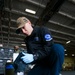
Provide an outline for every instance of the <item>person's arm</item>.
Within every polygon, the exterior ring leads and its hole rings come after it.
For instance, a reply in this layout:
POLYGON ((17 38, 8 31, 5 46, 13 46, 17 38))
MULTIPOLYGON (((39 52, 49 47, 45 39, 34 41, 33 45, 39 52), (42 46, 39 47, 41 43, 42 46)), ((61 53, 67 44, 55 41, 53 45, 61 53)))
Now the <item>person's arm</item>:
POLYGON ((44 50, 38 50, 34 55, 34 60, 38 60, 43 58, 49 55, 51 50, 51 47, 53 43, 53 39, 51 34, 49 30, 48 29, 43 27, 43 28, 40 29, 40 34, 41 42, 43 49, 44 50))

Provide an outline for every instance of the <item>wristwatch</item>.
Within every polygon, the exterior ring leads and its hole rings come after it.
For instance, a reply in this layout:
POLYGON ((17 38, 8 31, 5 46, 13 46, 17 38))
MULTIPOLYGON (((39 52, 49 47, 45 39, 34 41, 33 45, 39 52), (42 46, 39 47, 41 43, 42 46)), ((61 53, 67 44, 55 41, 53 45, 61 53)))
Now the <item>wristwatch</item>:
POLYGON ((37 60, 39 55, 38 54, 34 54, 33 56, 34 60, 37 60))

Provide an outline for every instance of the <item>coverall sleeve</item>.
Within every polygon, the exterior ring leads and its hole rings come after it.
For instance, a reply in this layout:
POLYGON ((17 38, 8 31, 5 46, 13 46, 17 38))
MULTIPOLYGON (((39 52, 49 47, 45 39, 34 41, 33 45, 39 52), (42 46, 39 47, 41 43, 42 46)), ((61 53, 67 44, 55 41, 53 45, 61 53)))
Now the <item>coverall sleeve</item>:
POLYGON ((40 35, 42 47, 42 49, 37 51, 35 55, 34 53, 34 60, 38 60, 43 58, 49 55, 51 50, 51 47, 53 43, 53 39, 50 32, 47 28, 41 28, 40 31, 40 35))

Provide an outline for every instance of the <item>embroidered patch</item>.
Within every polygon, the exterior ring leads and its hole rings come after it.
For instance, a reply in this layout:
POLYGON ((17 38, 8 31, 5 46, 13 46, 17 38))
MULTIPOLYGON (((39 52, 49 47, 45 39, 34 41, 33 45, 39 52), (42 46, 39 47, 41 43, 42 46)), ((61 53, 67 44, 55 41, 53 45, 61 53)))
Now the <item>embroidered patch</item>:
POLYGON ((50 34, 46 34, 45 36, 45 40, 48 41, 52 40, 52 38, 50 34))

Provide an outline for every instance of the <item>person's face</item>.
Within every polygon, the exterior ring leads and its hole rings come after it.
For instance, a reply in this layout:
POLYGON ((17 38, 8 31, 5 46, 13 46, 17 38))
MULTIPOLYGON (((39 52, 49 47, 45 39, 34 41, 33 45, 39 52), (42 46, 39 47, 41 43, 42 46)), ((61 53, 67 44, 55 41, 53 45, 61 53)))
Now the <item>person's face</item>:
POLYGON ((26 35, 28 36, 30 31, 30 26, 31 26, 29 22, 28 22, 24 25, 25 26, 21 28, 22 32, 26 35))
POLYGON ((19 46, 15 46, 14 49, 17 50, 19 49, 19 46))

